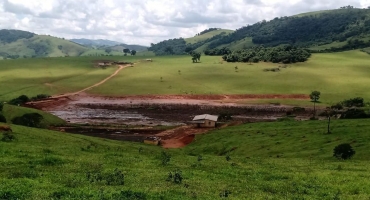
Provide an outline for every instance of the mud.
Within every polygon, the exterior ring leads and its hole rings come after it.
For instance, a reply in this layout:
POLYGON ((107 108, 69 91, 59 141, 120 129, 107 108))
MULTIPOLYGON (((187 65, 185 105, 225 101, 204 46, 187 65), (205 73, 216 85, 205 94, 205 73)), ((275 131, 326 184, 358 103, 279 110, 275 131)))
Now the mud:
POLYGON ((36 102, 29 103, 28 106, 40 109, 51 113, 63 119, 72 124, 94 125, 92 128, 77 128, 65 127, 63 130, 67 132, 111 139, 128 141, 141 142, 147 137, 157 137, 161 138, 161 145, 165 148, 181 148, 192 142, 196 134, 203 134, 213 129, 199 129, 187 124, 192 120, 195 115, 205 114, 222 115, 228 115, 232 116, 232 120, 227 122, 220 121, 220 128, 230 125, 236 125, 244 123, 276 121, 279 118, 289 115, 293 115, 299 120, 305 120, 312 116, 312 108, 303 108, 297 109, 291 106, 275 104, 261 105, 250 105, 238 104, 238 101, 245 99, 258 98, 275 98, 308 99, 308 95, 195 95, 150 95, 115 97, 107 97, 88 95, 82 92, 78 94, 58 97, 36 102), (93 128, 97 126, 111 127, 116 125, 125 126, 123 125, 145 127, 141 130, 130 130, 126 128, 93 128), (157 125, 172 126, 178 126, 177 128, 165 131, 152 129, 157 125))

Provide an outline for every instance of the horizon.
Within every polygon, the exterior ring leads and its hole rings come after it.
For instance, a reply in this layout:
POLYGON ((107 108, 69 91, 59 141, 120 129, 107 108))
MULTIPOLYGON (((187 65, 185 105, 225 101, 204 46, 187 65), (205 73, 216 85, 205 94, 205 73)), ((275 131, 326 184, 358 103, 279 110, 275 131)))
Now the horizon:
POLYGON ((334 2, 330 1, 308 0, 293 0, 289 1, 277 0, 272 1, 264 0, 233 0, 225 3, 219 0, 204 1, 196 0, 189 0, 182 2, 178 2, 167 0, 144 0, 139 2, 131 0, 123 2, 116 0, 105 0, 75 2, 71 0, 64 1, 54 0, 46 2, 39 0, 30 2, 23 0, 0 0, 0 29, 11 29, 28 31, 40 35, 49 35, 70 40, 75 39, 108 40, 126 44, 149 46, 154 43, 174 38, 189 38, 204 30, 217 27, 223 29, 235 30, 244 26, 266 20, 270 20, 276 17, 291 16, 303 13, 326 10, 331 10, 350 5, 356 8, 367 8, 370 4, 369 0, 342 0, 334 2))

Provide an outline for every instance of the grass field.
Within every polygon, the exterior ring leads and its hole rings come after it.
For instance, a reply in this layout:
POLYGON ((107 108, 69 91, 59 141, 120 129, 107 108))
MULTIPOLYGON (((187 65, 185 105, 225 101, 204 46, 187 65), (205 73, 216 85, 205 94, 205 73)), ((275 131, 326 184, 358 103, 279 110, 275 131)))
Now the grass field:
MULTIPOLYGON (((100 81, 115 71, 114 67, 103 69, 94 67, 93 60, 111 59, 138 62, 134 67, 124 69, 119 74, 100 86, 88 91, 89 93, 116 96, 142 94, 279 94, 308 94, 315 89, 322 93, 320 101, 326 104, 335 103, 344 99, 360 96, 369 102, 370 96, 370 91, 368 90, 370 70, 369 54, 359 51, 349 51, 340 53, 314 54, 307 62, 289 65, 278 72, 264 72, 263 69, 281 66, 283 64, 261 63, 249 65, 248 63, 230 63, 222 62, 220 57, 201 56, 201 63, 191 63, 191 56, 179 56, 153 57, 153 62, 142 61, 148 56, 106 57, 80 57, 4 60, 0 62, 0 100, 6 101, 22 94, 33 95, 44 93, 49 94, 58 94, 77 91, 100 81), (239 67, 236 73, 235 66, 239 67)), ((309 102, 296 101, 291 103, 304 104, 309 102)))
POLYGON ((168 165, 161 165, 161 148, 137 143, 120 142, 18 126, 12 126, 16 140, 12 142, 0 142, 0 152, 2 159, 0 166, 0 199, 136 199, 182 199, 217 199, 224 194, 230 192, 229 199, 366 199, 370 198, 369 140, 367 135, 370 130, 367 120, 345 120, 333 122, 332 134, 325 134, 325 121, 260 123, 250 124, 214 131, 206 135, 196 137, 196 141, 183 149, 165 150, 171 157, 168 165), (337 144, 350 142, 357 153, 350 161, 338 161, 332 157, 332 150, 337 144), (182 184, 177 184, 167 180, 169 172, 182 171, 182 184), (225 159, 228 154, 230 159, 225 159))
POLYGON ((92 90, 92 93, 108 95, 139 94, 183 94, 188 93, 201 94, 308 94, 314 90, 319 90, 322 94, 321 100, 326 103, 333 103, 348 98, 360 96, 366 99, 370 99, 370 93, 367 86, 370 82, 368 78, 370 71, 368 54, 358 51, 352 51, 348 52, 327 54, 315 54, 305 63, 300 63, 291 65, 277 73, 271 72, 264 72, 263 69, 277 67, 282 64, 262 63, 250 65, 246 63, 228 63, 224 62, 220 65, 221 57, 209 57, 203 56, 200 63, 192 64, 189 56, 173 57, 155 57, 153 63, 140 63, 131 68, 125 70, 105 84, 92 90), (238 72, 235 72, 235 66, 238 66, 238 72), (159 81, 162 76, 163 82, 159 81))
POLYGON ((24 107, 11 105, 5 104, 3 109, 2 113, 5 117, 8 123, 11 123, 11 120, 15 118, 15 117, 19 117, 25 114, 32 113, 37 113, 43 116, 43 121, 42 119, 41 126, 44 128, 46 128, 50 126, 60 126, 65 124, 66 122, 63 120, 51 114, 38 110, 24 107))
POLYGON ((68 92, 74 92, 92 85, 102 80, 111 74, 117 69, 113 67, 105 69, 95 67, 94 60, 103 60, 107 59, 124 60, 131 59, 128 57, 124 59, 122 57, 69 57, 65 58, 44 58, 9 60, 4 60, 0 62, 0 100, 7 101, 20 95, 24 94, 30 96, 34 96, 38 94, 60 94, 68 92))

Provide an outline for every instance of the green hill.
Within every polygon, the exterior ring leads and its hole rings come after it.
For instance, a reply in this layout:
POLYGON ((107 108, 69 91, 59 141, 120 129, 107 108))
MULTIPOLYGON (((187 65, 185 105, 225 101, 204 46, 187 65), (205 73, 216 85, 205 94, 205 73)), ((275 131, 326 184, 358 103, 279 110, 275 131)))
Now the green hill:
POLYGON ((340 9, 311 12, 288 17, 277 17, 269 21, 264 20, 255 24, 242 27, 232 32, 230 31, 222 35, 205 36, 210 33, 181 41, 181 39, 167 40, 154 45, 150 49, 158 55, 169 54, 184 54, 192 50, 201 51, 208 49, 221 48, 226 47, 233 51, 245 48, 250 48, 256 46, 277 46, 285 44, 289 44, 304 48, 307 48, 314 52, 333 52, 370 47, 370 9, 359 9, 351 7, 345 7, 340 9))
POLYGON ((193 44, 198 42, 202 42, 203 41, 211 38, 217 35, 226 35, 231 33, 235 31, 232 30, 224 29, 219 29, 215 30, 212 31, 208 32, 207 32, 203 34, 199 34, 195 36, 190 38, 186 38, 185 41, 189 44, 193 44))
POLYGON ((260 123, 250 124, 213 131, 205 135, 197 136, 195 142, 183 149, 165 150, 159 147, 135 143, 123 142, 11 125, 15 140, 8 142, 1 141, 10 137, 1 134, 0 147, 1 160, 0 171, 0 199, 195 199, 217 199, 225 196, 231 199, 368 199, 370 195, 370 183, 368 179, 370 172, 368 165, 369 153, 369 140, 367 135, 370 130, 367 120, 333 121, 332 134, 325 134, 326 121, 260 123), (340 143, 350 143, 356 152, 355 156, 349 161, 341 161, 332 157, 333 148, 340 143), (174 175, 181 178, 181 183, 174 183, 174 175), (168 164, 164 165, 161 163, 170 155, 168 164))
POLYGON ((1 30, 0 33, 0 56, 3 58, 15 58, 38 57, 50 57, 73 56, 79 56, 84 52, 88 50, 88 48, 72 42, 62 39, 50 36, 42 35, 38 35, 31 33, 22 31, 14 30, 1 30), (13 36, 15 33, 17 37, 13 36))

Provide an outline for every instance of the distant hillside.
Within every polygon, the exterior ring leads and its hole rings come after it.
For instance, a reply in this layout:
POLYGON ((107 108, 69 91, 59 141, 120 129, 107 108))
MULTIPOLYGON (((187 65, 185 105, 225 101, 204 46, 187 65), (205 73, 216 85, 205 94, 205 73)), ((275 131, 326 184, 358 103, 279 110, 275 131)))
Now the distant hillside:
POLYGON ((346 50, 370 47, 370 9, 359 9, 347 6, 340 9, 320 11, 305 13, 289 17, 277 17, 269 21, 264 20, 260 22, 240 28, 233 32, 229 31, 227 34, 219 35, 209 32, 203 35, 199 35, 184 40, 180 39, 167 40, 153 45, 150 49, 158 55, 169 54, 184 54, 190 50, 203 51, 210 49, 227 47, 231 50, 236 50, 248 48, 261 45, 266 46, 276 46, 284 44, 289 44, 304 48, 308 48, 315 52, 341 51, 346 50), (214 35, 204 37, 208 34, 214 35), (207 39, 196 39, 203 37, 207 39))
POLYGON ((115 51, 122 52, 124 48, 125 49, 136 50, 138 52, 145 51, 149 48, 148 47, 139 45, 130 45, 124 44, 121 44, 117 45, 109 47, 104 47, 106 48, 104 49, 109 48, 113 51, 115 51))
POLYGON ((108 46, 113 46, 121 44, 120 42, 113 41, 109 40, 105 40, 101 39, 95 40, 87 39, 81 38, 83 39, 71 39, 69 40, 75 43, 90 47, 108 46))
POLYGON ((72 56, 78 56, 90 49, 80 45, 66 40, 50 36, 42 35, 37 35, 33 33, 23 31, 15 30, 0 30, 0 57, 3 58, 11 58, 9 59, 32 57, 49 57, 72 56))
POLYGON ((139 45, 131 45, 125 44, 118 42, 115 41, 98 39, 99 40, 81 39, 71 39, 70 41, 83 45, 87 47, 103 50, 110 49, 108 50, 122 52, 123 49, 127 48, 131 50, 135 50, 139 52, 139 51, 143 51, 147 50, 148 47, 139 45))
POLYGON ((184 39, 182 38, 166 40, 156 44, 152 44, 148 49, 149 51, 153 51, 156 55, 168 55, 175 54, 179 55, 188 53, 189 52, 203 47, 209 43, 210 42, 227 35, 233 32, 232 30, 223 29, 219 29, 208 31, 207 32, 208 28, 207 30, 201 32, 201 34, 197 34, 196 36, 189 38, 184 39))

